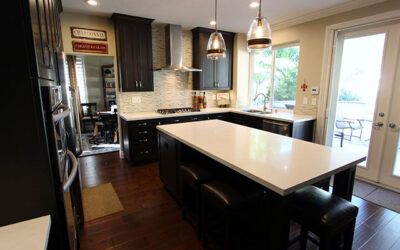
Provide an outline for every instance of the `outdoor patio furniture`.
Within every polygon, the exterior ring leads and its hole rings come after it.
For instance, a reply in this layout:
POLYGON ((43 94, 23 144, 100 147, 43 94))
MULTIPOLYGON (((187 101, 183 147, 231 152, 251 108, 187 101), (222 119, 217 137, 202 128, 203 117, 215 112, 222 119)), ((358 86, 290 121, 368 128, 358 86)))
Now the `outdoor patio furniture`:
POLYGON ((350 143, 353 137, 357 138, 361 141, 363 129, 362 119, 346 119, 344 120, 336 120, 336 128, 340 130, 335 132, 335 136, 338 136, 340 139, 340 147, 343 147, 343 140, 348 140, 350 143), (350 135, 348 135, 348 138, 345 138, 345 131, 346 129, 350 129, 350 135), (356 130, 360 130, 360 132, 358 136, 353 134, 354 130, 355 132, 356 130))

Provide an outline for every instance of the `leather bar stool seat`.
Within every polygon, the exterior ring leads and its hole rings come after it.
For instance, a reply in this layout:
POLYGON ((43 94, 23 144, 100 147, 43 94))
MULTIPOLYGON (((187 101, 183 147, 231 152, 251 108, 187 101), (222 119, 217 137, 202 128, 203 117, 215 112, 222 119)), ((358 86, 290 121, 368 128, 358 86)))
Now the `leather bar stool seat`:
POLYGON ((337 249, 341 243, 341 238, 343 235, 343 249, 351 249, 353 239, 355 223, 359 208, 348 201, 314 186, 308 186, 297 191, 293 194, 289 204, 289 212, 292 219, 301 225, 301 248, 305 250, 308 236, 308 230, 320 237, 320 241, 319 243, 320 249, 337 249))
POLYGON ((180 172, 181 196, 182 218, 189 221, 191 223, 198 233, 199 238, 200 237, 201 209, 201 184, 214 178, 212 173, 203 166, 198 163, 192 163, 180 166, 180 172))
POLYGON ((256 188, 248 187, 244 185, 236 185, 218 180, 214 180, 201 185, 202 203, 202 239, 204 247, 209 247, 209 242, 213 243, 213 246, 218 246, 227 249, 259 249, 262 244, 262 238, 263 234, 262 225, 262 212, 264 197, 264 191, 256 188))

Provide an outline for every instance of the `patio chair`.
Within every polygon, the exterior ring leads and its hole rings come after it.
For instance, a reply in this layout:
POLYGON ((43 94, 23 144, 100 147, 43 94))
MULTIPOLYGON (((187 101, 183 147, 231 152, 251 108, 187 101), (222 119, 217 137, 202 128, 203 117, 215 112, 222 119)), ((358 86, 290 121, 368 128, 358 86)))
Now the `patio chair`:
POLYGON ((351 141, 353 137, 357 138, 361 141, 362 136, 363 128, 362 120, 360 119, 352 120, 354 119, 346 119, 344 120, 336 120, 336 128, 340 130, 335 133, 335 137, 336 136, 340 137, 340 147, 343 147, 343 140, 347 140, 351 143, 351 141), (350 129, 350 134, 347 139, 345 137, 345 129, 350 129), (353 132, 359 130, 360 130, 360 132, 358 136, 354 135, 353 132))

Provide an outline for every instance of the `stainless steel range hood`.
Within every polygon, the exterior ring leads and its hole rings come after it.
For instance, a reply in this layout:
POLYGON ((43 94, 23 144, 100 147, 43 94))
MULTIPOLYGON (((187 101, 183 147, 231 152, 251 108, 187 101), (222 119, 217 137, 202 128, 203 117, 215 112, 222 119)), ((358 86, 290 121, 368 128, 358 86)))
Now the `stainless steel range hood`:
POLYGON ((166 36, 165 40, 166 44, 166 58, 167 66, 153 70, 159 71, 157 70, 168 71, 192 72, 199 72, 203 70, 189 67, 183 66, 182 61, 182 29, 180 25, 168 24, 165 31, 166 36))

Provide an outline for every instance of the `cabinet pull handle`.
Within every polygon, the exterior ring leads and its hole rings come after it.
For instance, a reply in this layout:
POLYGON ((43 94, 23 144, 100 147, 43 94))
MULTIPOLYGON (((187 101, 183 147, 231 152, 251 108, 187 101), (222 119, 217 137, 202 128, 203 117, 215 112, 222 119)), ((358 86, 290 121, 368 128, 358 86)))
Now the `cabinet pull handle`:
POLYGON ((194 119, 194 121, 199 119, 197 118, 192 118, 193 121, 194 119))
POLYGON ((150 152, 148 151, 144 151, 140 152, 141 155, 148 154, 150 152))
POLYGON ((140 88, 142 88, 142 82, 140 80, 139 83, 140 88))
POLYGON ((145 139, 141 139, 143 140, 139 140, 139 142, 147 142, 149 140, 145 139))
POLYGON ((181 120, 178 119, 174 120, 174 122, 181 122, 179 121, 181 120))
POLYGON ((143 123, 139 123, 138 126, 146 126, 148 124, 145 122, 143 123))
POLYGON ((136 85, 135 83, 137 89, 138 87, 138 81, 135 81, 136 85))
POLYGON ((149 132, 145 131, 139 131, 139 134, 147 134, 149 132))

